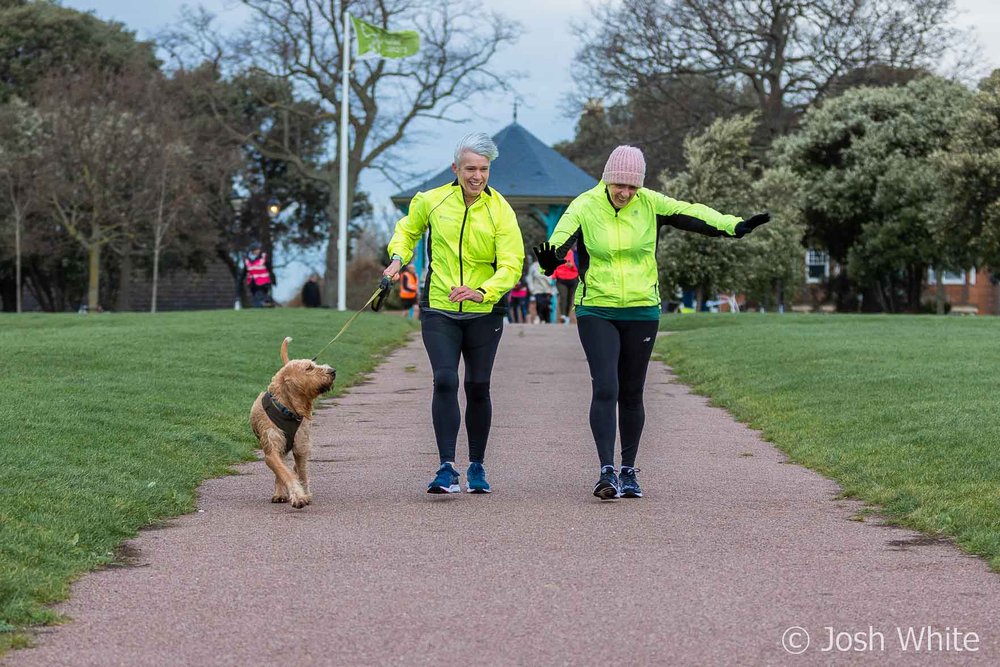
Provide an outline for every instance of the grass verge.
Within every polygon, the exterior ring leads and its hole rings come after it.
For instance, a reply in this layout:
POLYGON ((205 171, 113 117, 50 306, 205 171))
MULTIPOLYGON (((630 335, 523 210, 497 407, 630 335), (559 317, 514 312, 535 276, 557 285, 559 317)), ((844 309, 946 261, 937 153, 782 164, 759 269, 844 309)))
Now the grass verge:
MULTIPOLYGON (((208 477, 226 474, 234 462, 252 459, 255 442, 248 425, 249 406, 279 366, 279 343, 291 334, 290 357, 312 357, 335 335, 350 314, 327 310, 271 309, 185 313, 93 315, 0 315, 0 373, 7 387, 0 405, 0 553, 0 651, 27 644, 26 626, 59 621, 49 605, 67 597, 71 581, 82 573, 113 560, 116 547, 144 526, 194 509, 197 485, 208 477)), ((339 393, 373 368, 384 353, 402 342, 414 326, 398 316, 365 314, 317 360, 339 370, 334 393, 339 393)))
POLYGON ((1000 572, 1000 424, 995 415, 1000 392, 1000 358, 996 353, 1000 330, 1000 318, 880 316, 760 315, 761 314, 671 316, 662 320, 660 329, 675 332, 658 340, 658 351, 683 381, 762 434, 793 459, 839 482, 845 496, 876 504, 891 522, 932 534, 952 536, 963 549, 987 558, 992 568, 1000 572))

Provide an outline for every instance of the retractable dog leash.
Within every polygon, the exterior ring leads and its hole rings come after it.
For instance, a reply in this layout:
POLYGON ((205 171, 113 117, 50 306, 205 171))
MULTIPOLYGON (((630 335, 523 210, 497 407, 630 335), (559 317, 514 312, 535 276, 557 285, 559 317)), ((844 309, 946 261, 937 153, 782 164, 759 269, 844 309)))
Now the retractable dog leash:
POLYGON ((392 287, 392 282, 390 276, 383 276, 378 286, 372 295, 367 301, 355 314, 350 317, 333 339, 330 340, 312 359, 313 362, 332 344, 343 334, 360 314, 370 305, 373 312, 378 312, 381 308, 392 287))

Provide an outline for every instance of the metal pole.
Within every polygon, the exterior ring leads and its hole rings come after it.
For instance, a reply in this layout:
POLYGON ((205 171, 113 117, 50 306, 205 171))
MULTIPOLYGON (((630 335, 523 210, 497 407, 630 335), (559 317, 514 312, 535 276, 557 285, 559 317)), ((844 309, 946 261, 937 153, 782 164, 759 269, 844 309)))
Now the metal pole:
POLYGON ((348 213, 347 209, 348 147, 349 136, 348 131, 348 101, 349 91, 348 80, 350 49, 351 40, 349 15, 345 10, 344 15, 343 46, 342 101, 341 117, 339 165, 340 169, 339 184, 339 199, 338 216, 339 220, 338 239, 338 310, 343 312, 346 308, 347 220, 348 213))

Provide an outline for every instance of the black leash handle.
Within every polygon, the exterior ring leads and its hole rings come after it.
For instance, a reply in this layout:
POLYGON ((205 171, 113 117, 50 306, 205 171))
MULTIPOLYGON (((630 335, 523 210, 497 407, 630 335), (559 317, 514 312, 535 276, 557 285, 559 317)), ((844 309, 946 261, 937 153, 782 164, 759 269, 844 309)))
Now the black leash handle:
POLYGON ((392 288, 392 279, 388 276, 383 276, 379 284, 378 293, 371 305, 372 311, 377 312, 381 309, 384 302, 392 288))

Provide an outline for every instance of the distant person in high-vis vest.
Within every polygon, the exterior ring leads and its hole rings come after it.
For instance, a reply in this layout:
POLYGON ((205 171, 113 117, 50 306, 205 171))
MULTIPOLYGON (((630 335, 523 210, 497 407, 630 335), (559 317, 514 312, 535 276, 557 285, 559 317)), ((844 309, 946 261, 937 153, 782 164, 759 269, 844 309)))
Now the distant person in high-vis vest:
POLYGON ((260 242, 254 242, 249 247, 248 252, 243 261, 243 279, 251 294, 251 300, 253 307, 257 308, 274 305, 271 296, 271 288, 277 285, 269 254, 263 252, 260 242))
POLYGON ((421 335, 433 372, 432 420, 441 464, 427 489, 428 493, 459 493, 459 474, 454 467, 461 412, 458 396, 460 359, 464 360, 465 424, 468 437, 470 467, 467 472, 467 492, 490 493, 483 464, 492 420, 490 382, 497 349, 503 330, 506 306, 503 298, 521 276, 524 258, 523 241, 514 210, 499 192, 487 186, 492 161, 498 156, 498 148, 489 136, 482 132, 465 135, 456 148, 452 167, 456 180, 416 194, 411 201, 407 215, 398 222, 387 249, 391 260, 383 275, 393 277, 410 261, 419 242, 426 234, 429 265, 420 298, 421 335))
POLYGON ((407 317, 412 319, 414 309, 418 296, 418 280, 415 269, 415 267, 412 263, 407 265, 399 275, 399 294, 403 308, 407 311, 407 317))

